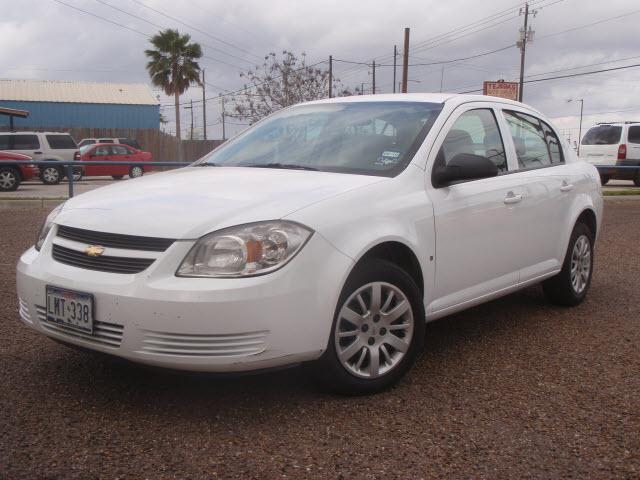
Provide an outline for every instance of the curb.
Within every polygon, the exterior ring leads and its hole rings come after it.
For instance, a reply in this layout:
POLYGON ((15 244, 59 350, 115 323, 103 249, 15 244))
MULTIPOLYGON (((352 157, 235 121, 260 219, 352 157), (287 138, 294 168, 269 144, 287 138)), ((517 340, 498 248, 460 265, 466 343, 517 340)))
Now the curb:
POLYGON ((52 208, 62 203, 68 199, 66 198, 28 198, 22 199, 18 198, 12 199, 4 198, 0 198, 0 209, 22 208, 26 207, 43 208, 48 207, 52 208))

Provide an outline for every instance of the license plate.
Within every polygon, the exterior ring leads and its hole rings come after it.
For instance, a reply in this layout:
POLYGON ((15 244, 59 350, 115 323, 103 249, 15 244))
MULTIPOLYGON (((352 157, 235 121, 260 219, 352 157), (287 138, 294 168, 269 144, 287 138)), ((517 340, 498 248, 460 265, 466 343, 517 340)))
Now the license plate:
POLYGON ((55 323, 68 328, 88 333, 93 333, 93 295, 88 293, 74 291, 57 287, 47 286, 46 291, 47 304, 46 313, 47 321, 55 323))

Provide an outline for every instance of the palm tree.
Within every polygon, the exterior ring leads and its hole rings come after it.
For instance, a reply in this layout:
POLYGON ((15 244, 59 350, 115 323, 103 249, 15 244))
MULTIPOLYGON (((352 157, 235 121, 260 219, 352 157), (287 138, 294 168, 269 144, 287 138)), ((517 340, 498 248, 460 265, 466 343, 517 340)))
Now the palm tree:
POLYGON ((161 87, 168 96, 174 95, 176 114, 176 131, 177 139, 181 140, 179 98, 193 83, 200 84, 200 67, 196 60, 202 56, 201 46, 197 43, 189 43, 191 36, 187 34, 181 35, 177 30, 166 29, 153 36, 150 40, 155 49, 145 50, 145 55, 151 59, 146 66, 152 81, 155 86, 161 87))

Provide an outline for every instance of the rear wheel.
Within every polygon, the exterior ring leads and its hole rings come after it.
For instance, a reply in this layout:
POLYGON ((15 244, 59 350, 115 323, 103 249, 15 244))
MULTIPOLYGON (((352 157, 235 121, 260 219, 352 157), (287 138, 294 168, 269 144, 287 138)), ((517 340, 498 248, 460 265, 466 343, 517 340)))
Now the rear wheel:
POLYGON ((377 392, 390 387, 402 377, 414 362, 423 345, 425 330, 424 308, 420 292, 412 278, 403 270, 394 264, 385 260, 373 259, 357 267, 349 277, 342 291, 336 310, 327 349, 315 366, 316 377, 329 389, 346 394, 365 394, 377 392))
POLYGON ((63 176, 59 167, 53 166, 47 166, 42 168, 40 172, 40 176, 42 183, 48 185, 52 185, 59 184, 63 176))
POLYGON ((610 175, 602 175, 601 173, 600 177, 602 186, 603 185, 605 185, 610 181, 611 177, 610 175))
POLYGON ((20 175, 16 169, 9 167, 2 167, 0 170, 0 191, 15 191, 19 186, 21 182, 21 178, 20 175))
POLYGON ((575 225, 571 236, 561 272, 555 276, 543 282, 543 290, 548 300, 556 304, 566 306, 574 306, 580 304, 585 298, 591 282, 593 267, 593 250, 594 236, 588 226, 580 222, 575 225))
POLYGON ((123 175, 112 175, 112 178, 115 180, 120 180, 125 176, 123 175))
POLYGON ((138 166, 134 166, 130 168, 129 175, 130 178, 137 178, 143 176, 143 171, 142 167, 138 166))

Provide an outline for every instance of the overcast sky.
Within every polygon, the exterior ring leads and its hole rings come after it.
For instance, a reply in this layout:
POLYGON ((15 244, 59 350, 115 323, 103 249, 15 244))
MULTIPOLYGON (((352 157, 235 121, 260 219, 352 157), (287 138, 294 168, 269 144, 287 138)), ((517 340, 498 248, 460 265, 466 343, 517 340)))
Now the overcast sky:
MULTIPOLYGON (((391 63, 394 43, 401 50, 404 27, 411 27, 412 63, 426 63, 468 57, 515 44, 524 17, 518 15, 519 4, 514 0, 488 0, 480 3, 463 0, 400 0, 392 1, 339 0, 307 1, 279 0, 63 0, 59 1, 125 26, 130 30, 52 0, 0 0, 3 14, 0 23, 0 77, 117 82, 148 82, 143 51, 149 46, 146 36, 158 32, 158 26, 177 28, 202 44, 205 57, 200 64, 206 71, 208 96, 242 87, 239 72, 258 62, 267 52, 286 49, 306 53, 308 64, 326 60, 330 54, 339 59, 361 62, 391 63)), ((531 0, 532 8, 539 10, 531 22, 535 31, 534 42, 528 46, 525 74, 532 79, 640 64, 640 43, 637 38, 640 9, 639 0, 531 0)), ((598 121, 640 119, 640 67, 524 85, 524 100, 556 120, 557 127, 576 138, 580 105, 566 100, 584 98, 586 128, 598 121)), ((442 78, 444 91, 457 92, 481 89, 483 80, 517 80, 520 60, 519 50, 514 47, 497 53, 443 66, 438 65, 410 67, 410 91, 440 91, 442 78)), ((370 67, 336 62, 333 70, 346 86, 371 88, 370 67)), ((206 103, 209 138, 220 138, 220 102, 216 99, 206 103)), ((392 91, 392 67, 379 67, 376 75, 378 92, 392 91)), ((193 86, 181 100, 201 99, 201 88, 193 86)), ((173 107, 162 107, 163 115, 171 121, 167 129, 175 129, 173 107)), ((195 111, 196 127, 202 127, 202 110, 199 103, 195 111)), ((189 127, 189 111, 182 111, 183 132, 189 127)), ((155 88, 162 104, 173 103, 155 88)), ((229 126, 231 133, 244 127, 237 125, 229 126)))

